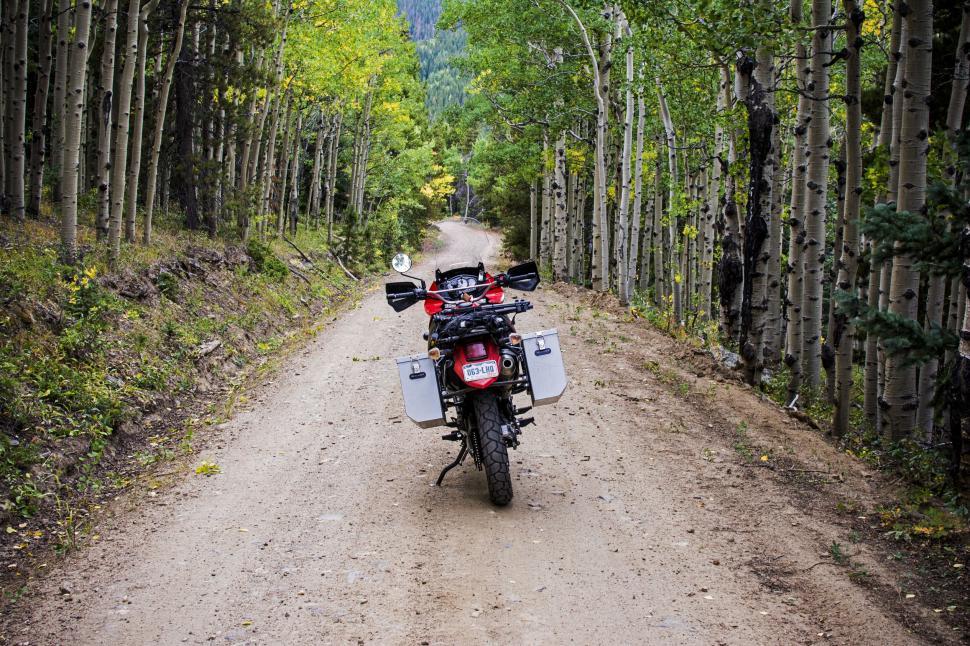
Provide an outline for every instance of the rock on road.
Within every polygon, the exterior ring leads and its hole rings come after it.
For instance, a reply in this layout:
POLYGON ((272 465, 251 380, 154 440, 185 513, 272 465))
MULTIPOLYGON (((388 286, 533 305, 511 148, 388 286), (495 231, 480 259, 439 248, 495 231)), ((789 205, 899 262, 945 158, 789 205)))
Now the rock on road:
MULTIPOLYGON (((33 644, 82 644, 563 643, 764 644, 787 643, 914 643, 919 640, 854 586, 818 567, 802 577, 791 596, 764 584, 764 572, 751 564, 784 543, 787 563, 820 560, 808 521, 802 527, 788 499, 766 484, 735 490, 713 470, 731 454, 729 444, 703 443, 677 428, 705 428, 719 412, 672 396, 663 386, 639 375, 643 364, 609 355, 610 330, 588 312, 579 315, 566 297, 546 288, 534 293, 535 310, 519 316, 519 331, 560 327, 571 384, 560 404, 535 410, 537 424, 525 429, 522 445, 511 453, 515 500, 502 510, 489 504, 483 475, 469 462, 451 472, 440 489, 431 486, 440 468, 452 459, 456 445, 438 440, 440 429, 420 430, 405 418, 393 357, 420 351, 427 320, 420 306, 395 315, 376 288, 353 310, 339 317, 275 374, 196 457, 218 463, 222 473, 210 477, 190 476, 132 510, 118 510, 98 543, 77 553, 40 585, 21 637, 33 644), (63 580, 70 580, 71 596, 58 594, 63 580), (701 460, 701 448, 721 457, 701 460)), ((486 243, 482 230, 445 221, 440 244, 414 271, 428 277, 434 264, 480 258, 486 243)), ((500 240, 492 236, 484 253, 494 257, 500 240)))

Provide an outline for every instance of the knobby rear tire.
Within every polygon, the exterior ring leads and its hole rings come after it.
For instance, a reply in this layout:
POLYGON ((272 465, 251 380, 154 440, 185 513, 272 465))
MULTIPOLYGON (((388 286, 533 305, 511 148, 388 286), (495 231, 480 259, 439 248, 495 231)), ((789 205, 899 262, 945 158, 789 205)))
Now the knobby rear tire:
POLYGON ((512 500, 513 494, 510 472, 508 450, 501 433, 502 419, 497 399, 492 393, 482 393, 475 401, 474 406, 483 462, 490 499, 496 506, 505 506, 512 500))

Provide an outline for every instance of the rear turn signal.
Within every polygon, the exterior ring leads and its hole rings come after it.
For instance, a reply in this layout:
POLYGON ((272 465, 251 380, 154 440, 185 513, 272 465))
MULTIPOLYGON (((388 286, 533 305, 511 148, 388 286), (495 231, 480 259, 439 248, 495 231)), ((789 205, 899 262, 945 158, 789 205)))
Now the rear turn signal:
POLYGON ((512 345, 520 345, 522 340, 521 334, 515 333, 511 333, 509 336, 509 343, 512 345))
POLYGON ((432 348, 428 350, 428 357, 434 361, 439 361, 441 354, 440 348, 432 348))

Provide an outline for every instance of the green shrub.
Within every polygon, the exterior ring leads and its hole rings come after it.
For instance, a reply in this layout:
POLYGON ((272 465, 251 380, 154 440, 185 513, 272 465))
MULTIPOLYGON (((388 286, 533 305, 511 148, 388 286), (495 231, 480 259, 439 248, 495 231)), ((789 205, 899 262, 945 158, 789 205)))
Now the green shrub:
POLYGON ((254 269, 259 273, 264 275, 269 278, 278 282, 283 282, 288 274, 288 270, 286 266, 273 252, 267 245, 255 239, 250 239, 247 244, 247 252, 251 259, 254 269))

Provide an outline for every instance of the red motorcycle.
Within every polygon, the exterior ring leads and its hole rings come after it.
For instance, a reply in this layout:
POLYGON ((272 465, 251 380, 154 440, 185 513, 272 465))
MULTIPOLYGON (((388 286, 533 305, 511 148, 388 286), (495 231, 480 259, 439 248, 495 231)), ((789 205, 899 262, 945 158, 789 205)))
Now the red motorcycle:
MULTIPOLYGON (((420 287, 411 282, 393 282, 386 285, 387 302, 399 313, 422 299, 431 324, 425 336, 429 351, 397 359, 407 415, 422 428, 445 426, 454 429, 442 439, 461 443, 457 458, 443 469, 436 482, 439 487, 445 475, 471 454, 478 469, 485 471, 490 499, 496 505, 507 505, 513 497, 508 450, 517 448, 522 429, 535 419, 520 417, 534 406, 556 403, 565 389, 566 378, 556 329, 523 335, 515 331, 515 316, 533 308, 526 300, 505 301, 505 288, 532 292, 539 284, 538 267, 531 260, 493 277, 480 262, 477 267, 459 267, 444 271, 438 270, 429 289, 419 277, 420 287), (521 392, 530 394, 531 406, 519 407, 512 399, 521 392)), ((404 253, 396 255, 391 266, 405 277, 412 263, 404 253)))

